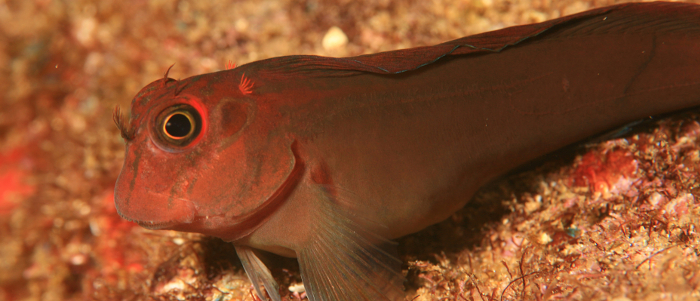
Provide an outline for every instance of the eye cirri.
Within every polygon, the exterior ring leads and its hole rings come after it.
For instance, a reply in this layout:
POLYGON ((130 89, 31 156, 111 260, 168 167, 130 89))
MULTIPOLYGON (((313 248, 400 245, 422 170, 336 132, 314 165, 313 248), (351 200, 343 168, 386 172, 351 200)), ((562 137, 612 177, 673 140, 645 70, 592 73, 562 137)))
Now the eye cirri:
POLYGON ((163 146, 170 147, 180 148, 189 146, 200 135, 202 128, 202 120, 201 116, 196 109, 189 105, 185 104, 179 104, 167 108, 159 114, 156 120, 156 129, 158 137, 163 146))

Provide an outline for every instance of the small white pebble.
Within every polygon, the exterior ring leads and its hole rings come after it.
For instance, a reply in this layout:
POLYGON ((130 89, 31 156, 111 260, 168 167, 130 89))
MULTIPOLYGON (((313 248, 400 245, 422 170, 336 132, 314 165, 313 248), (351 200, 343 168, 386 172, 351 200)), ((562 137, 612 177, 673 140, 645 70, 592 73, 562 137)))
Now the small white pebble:
POLYGON ((240 18, 234 22, 234 28, 239 32, 246 32, 248 29, 250 24, 249 23, 246 19, 242 18, 240 18))
POLYGON ((340 48, 345 46, 348 42, 348 38, 342 30, 336 26, 332 26, 327 32, 324 36, 322 41, 322 45, 325 50, 330 50, 340 48))
POLYGON ((100 236, 101 232, 100 226, 97 221, 91 219, 89 222, 89 229, 93 236, 100 236))
POLYGON ((545 245, 543 244, 547 244, 553 241, 552 238, 546 233, 544 232, 539 235, 538 240, 539 243, 545 245))
POLYGON ((666 200, 665 196, 657 192, 654 192, 648 199, 648 201, 651 205, 655 207, 666 200))
POLYGON ((86 255, 82 254, 76 254, 72 256, 71 255, 70 260, 71 264, 76 265, 81 265, 87 262, 87 258, 86 255))
POLYGON ((305 288, 303 284, 293 284, 288 287, 289 291, 293 293, 301 293, 305 292, 305 288))

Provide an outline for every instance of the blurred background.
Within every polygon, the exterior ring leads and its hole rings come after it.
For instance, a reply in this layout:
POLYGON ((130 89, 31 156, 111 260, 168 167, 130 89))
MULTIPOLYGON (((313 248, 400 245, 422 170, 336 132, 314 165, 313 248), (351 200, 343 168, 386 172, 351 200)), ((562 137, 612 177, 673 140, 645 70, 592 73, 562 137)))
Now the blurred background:
MULTIPOLYGON (((199 1, 131 0, 0 0, 0 300, 253 300, 249 285, 230 246, 198 235, 145 230, 119 218, 113 206, 113 185, 123 163, 123 142, 112 120, 112 110, 117 105, 127 110, 134 95, 147 84, 162 77, 168 66, 175 64, 169 77, 182 78, 223 69, 229 60, 238 65, 275 56, 305 54, 348 56, 433 44, 473 34, 521 24, 533 23, 625 1, 599 0, 510 0, 335 0, 199 1)), ((285 288, 301 283, 293 261, 275 259, 280 267, 272 271, 285 288)), ((476 293, 446 295, 448 300, 472 300, 476 293)), ((460 280, 462 293, 472 277, 460 280)), ((426 282, 412 282, 413 293, 426 282)), ((419 300, 439 300, 435 297, 424 294, 419 300)), ((297 300, 292 291, 286 298, 297 300)))

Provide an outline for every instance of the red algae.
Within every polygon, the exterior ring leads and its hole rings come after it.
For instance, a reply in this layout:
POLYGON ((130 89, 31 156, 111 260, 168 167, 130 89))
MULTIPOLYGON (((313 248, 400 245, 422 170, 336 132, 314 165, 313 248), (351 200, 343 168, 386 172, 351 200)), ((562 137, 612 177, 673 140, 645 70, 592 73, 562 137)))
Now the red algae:
POLYGON ((24 149, 20 147, 16 147, 5 153, 0 153, 0 216, 6 216, 12 213, 14 209, 18 206, 19 200, 30 196, 35 192, 35 187, 27 182, 27 178, 31 171, 27 165, 31 165, 27 162, 28 158, 24 154, 24 149))
POLYGON ((601 155, 593 152, 587 153, 580 157, 580 160, 572 178, 573 186, 578 187, 588 186, 594 192, 599 192, 608 191, 614 188, 620 190, 625 188, 617 186, 626 184, 619 184, 621 180, 624 182, 635 174, 637 170, 637 162, 630 152, 622 150, 610 150, 601 155))

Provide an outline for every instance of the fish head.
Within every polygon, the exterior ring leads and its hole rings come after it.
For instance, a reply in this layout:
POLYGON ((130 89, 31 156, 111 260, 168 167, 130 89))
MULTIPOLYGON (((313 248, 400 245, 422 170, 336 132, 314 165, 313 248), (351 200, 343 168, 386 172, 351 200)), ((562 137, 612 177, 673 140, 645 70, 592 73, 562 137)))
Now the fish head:
MULTIPOLYGON (((115 186, 115 205, 120 216, 149 229, 166 229, 207 234, 230 241, 239 239, 249 234, 264 220, 280 201, 280 192, 289 184, 296 162, 291 149, 291 141, 284 131, 284 122, 267 106, 258 104, 249 90, 238 89, 238 78, 244 79, 241 73, 231 70, 202 75, 178 81, 166 77, 144 87, 132 101, 131 116, 127 122, 117 122, 126 141, 126 151, 124 164, 115 186)), ((115 122, 122 116, 115 112, 115 122)))

